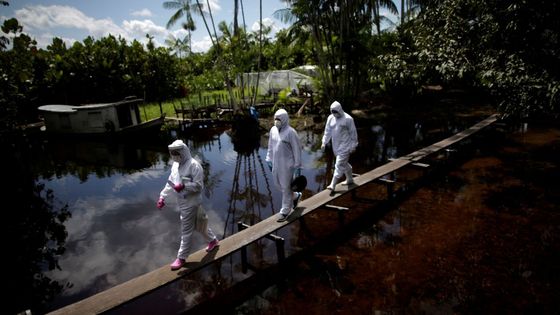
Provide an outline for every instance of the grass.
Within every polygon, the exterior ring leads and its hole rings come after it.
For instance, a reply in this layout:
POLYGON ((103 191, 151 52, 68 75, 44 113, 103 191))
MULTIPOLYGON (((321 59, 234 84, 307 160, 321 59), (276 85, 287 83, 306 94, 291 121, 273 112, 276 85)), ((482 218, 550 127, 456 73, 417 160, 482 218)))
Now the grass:
MULTIPOLYGON (((181 102, 184 108, 197 108, 217 104, 221 104, 225 106, 228 106, 229 95, 227 90, 219 90, 217 91, 211 91, 189 96, 185 98, 170 100, 165 101, 161 103, 162 110, 166 117, 176 117, 175 108, 181 108, 181 102)), ((144 121, 160 117, 160 107, 158 102, 151 102, 139 106, 140 108, 141 119, 144 121)), ((239 104, 241 95, 239 89, 234 89, 234 94, 239 104)), ((270 97, 259 95, 256 101, 265 101, 263 100, 271 101, 270 97)), ((253 95, 246 91, 245 91, 245 95, 253 95)))

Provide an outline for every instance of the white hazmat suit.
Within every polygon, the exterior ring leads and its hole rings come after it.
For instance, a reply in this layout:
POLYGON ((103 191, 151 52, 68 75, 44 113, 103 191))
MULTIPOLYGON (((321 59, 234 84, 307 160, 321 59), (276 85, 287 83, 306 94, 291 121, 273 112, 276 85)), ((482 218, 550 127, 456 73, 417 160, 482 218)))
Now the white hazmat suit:
POLYGON ((291 190, 291 182, 295 171, 299 172, 301 168, 301 145, 297 133, 289 124, 289 119, 288 114, 285 109, 280 109, 274 114, 275 124, 270 130, 269 135, 268 148, 265 160, 272 165, 272 175, 275 185, 281 190, 282 196, 282 204, 280 214, 286 217, 291 210, 295 199, 301 196, 291 190))
POLYGON ((335 169, 332 180, 327 189, 333 190, 344 174, 346 176, 346 180, 345 184, 349 185, 353 184, 352 172, 352 168, 349 162, 350 154, 354 152, 358 144, 357 133, 353 118, 348 114, 344 112, 340 103, 335 100, 330 107, 331 114, 327 118, 321 147, 323 150, 328 142, 332 140, 332 149, 335 156, 336 156, 335 169))
MULTIPOLYGON (((177 207, 180 213, 181 229, 181 241, 177 256, 177 260, 182 260, 181 265, 191 252, 191 237, 195 227, 197 211, 202 202, 202 198, 201 194, 204 187, 203 178, 203 169, 200 163, 196 159, 192 158, 189 148, 182 140, 177 140, 168 146, 173 162, 170 174, 167 182, 160 194, 160 201, 158 201, 158 208, 162 208, 164 204, 163 200, 167 197, 171 195, 175 196, 177 201, 177 207)), ((211 229, 207 228, 206 233, 202 233, 207 241, 217 243, 217 239, 211 229)), ((173 263, 171 269, 175 269, 173 263)), ((178 263, 176 260, 175 267, 178 263)))

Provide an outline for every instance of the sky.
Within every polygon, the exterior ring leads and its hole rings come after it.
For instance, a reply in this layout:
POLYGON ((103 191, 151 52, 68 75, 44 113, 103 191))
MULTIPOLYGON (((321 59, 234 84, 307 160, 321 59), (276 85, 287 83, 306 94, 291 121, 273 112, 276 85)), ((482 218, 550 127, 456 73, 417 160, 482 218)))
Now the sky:
MULTIPOLYGON (((36 40, 39 47, 44 48, 51 43, 53 37, 58 37, 64 40, 69 47, 75 41, 82 41, 88 36, 99 39, 109 34, 118 35, 130 41, 135 39, 143 43, 147 42, 146 34, 153 36, 154 43, 158 46, 165 46, 165 40, 172 36, 182 40, 187 33, 182 29, 180 21, 171 29, 166 29, 166 24, 175 11, 163 8, 163 0, 8 0, 10 6, 0 6, 0 23, 9 18, 15 17, 23 28, 23 32, 36 40)), ((274 12, 286 6, 279 0, 262 0, 262 14, 263 24, 272 27, 271 37, 279 30, 288 26, 272 16, 274 12)), ((230 26, 233 22, 233 0, 209 0, 216 27, 220 21, 224 21, 230 26)), ((192 51, 197 52, 204 52, 211 46, 211 42, 201 17, 194 15, 195 22, 197 29, 192 35, 192 51)), ((258 30, 259 13, 259 0, 243 0, 243 7, 248 31, 258 30)), ((238 22, 243 23, 242 17, 238 16, 238 22)), ((200 0, 205 4, 207 0, 200 0)))

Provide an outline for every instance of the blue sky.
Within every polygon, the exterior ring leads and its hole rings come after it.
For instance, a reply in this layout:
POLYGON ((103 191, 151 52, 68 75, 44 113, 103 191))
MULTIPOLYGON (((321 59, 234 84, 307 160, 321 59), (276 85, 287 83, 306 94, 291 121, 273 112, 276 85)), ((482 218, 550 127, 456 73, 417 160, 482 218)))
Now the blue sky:
MULTIPOLYGON (((146 43, 146 33, 152 35, 157 46, 164 45, 165 39, 170 37, 183 38, 185 34, 181 27, 181 23, 177 23, 172 29, 166 29, 167 22, 175 11, 162 8, 164 0, 9 0, 9 6, 0 6, 0 24, 7 18, 15 17, 23 27, 23 31, 38 41, 38 47, 45 47, 52 42, 53 37, 62 38, 69 46, 75 41, 81 41, 88 36, 93 36, 96 40, 109 34, 120 35, 128 40, 136 39, 141 42, 146 43)), ((273 32, 288 27, 272 16, 276 10, 286 7, 280 0, 262 0, 262 10, 263 24, 272 26, 273 32)), ((225 21, 229 24, 233 24, 233 0, 209 0, 216 25, 221 21, 225 21)), ((212 45, 202 20, 199 16, 195 16, 195 22, 197 29, 193 34, 192 47, 193 51, 205 51, 212 45)), ((248 30, 258 30, 259 10, 259 0, 254 0, 243 0, 245 17, 248 30)), ((239 17, 240 24, 243 18, 239 17)), ((200 1, 206 4, 206 0, 200 1)))

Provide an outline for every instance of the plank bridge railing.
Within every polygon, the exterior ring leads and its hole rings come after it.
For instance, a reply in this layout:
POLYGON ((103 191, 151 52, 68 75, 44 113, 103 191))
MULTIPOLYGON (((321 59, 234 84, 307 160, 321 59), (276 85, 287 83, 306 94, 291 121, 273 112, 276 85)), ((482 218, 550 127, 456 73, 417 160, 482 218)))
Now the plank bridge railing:
MULTIPOLYGON (((283 239, 277 237, 273 233, 283 227, 318 209, 323 208, 335 199, 364 185, 380 179, 384 176, 408 165, 424 167, 428 165, 418 162, 436 152, 443 150, 489 126, 498 120, 498 115, 494 114, 465 130, 443 140, 402 157, 397 158, 362 175, 354 177, 355 185, 349 186, 337 185, 334 194, 326 189, 300 202, 296 210, 283 222, 277 222, 277 216, 272 216, 252 226, 241 225, 238 232, 220 241, 220 246, 215 250, 209 253, 202 249, 191 254, 187 259, 186 268, 176 271, 170 271, 168 264, 159 268, 77 302, 54 311, 49 314, 96 314, 108 311, 133 300, 177 280, 240 250, 246 259, 247 246, 265 237, 273 239, 277 245, 279 262, 284 259, 283 245, 283 239)), ((246 264, 242 267, 246 268, 246 264)))

